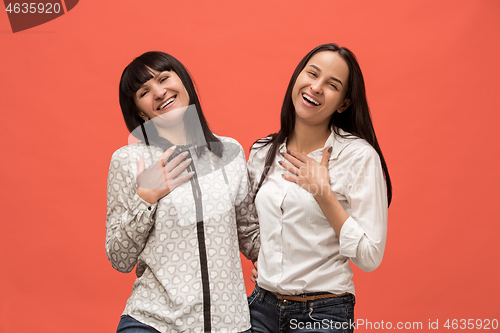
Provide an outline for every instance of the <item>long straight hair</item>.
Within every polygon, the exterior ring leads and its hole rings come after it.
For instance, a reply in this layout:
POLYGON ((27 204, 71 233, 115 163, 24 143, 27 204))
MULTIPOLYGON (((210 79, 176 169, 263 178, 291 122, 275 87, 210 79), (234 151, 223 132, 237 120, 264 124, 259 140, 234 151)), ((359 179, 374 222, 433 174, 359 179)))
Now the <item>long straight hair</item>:
MULTIPOLYGON (((189 96, 189 104, 195 106, 197 115, 195 115, 191 112, 185 112, 184 117, 184 124, 190 124, 197 123, 185 117, 198 117, 203 133, 199 133, 195 132, 196 127, 192 129, 188 127, 186 130, 188 138, 195 142, 202 136, 207 144, 207 148, 221 158, 223 148, 219 139, 211 132, 206 119, 202 111, 201 105, 197 95, 194 83, 189 73, 182 63, 172 56, 162 52, 153 51, 147 52, 136 58, 125 68, 122 74, 119 86, 119 100, 124 119, 128 130, 132 133, 143 133, 137 138, 148 145, 153 144, 166 148, 173 145, 167 140, 159 137, 154 125, 147 126, 149 137, 146 135, 145 122, 139 115, 140 111, 136 105, 134 97, 136 93, 144 83, 153 78, 149 68, 159 72, 167 71, 171 71, 175 72, 183 84, 189 96), (142 130, 141 132, 133 131, 140 126, 142 130)), ((204 151, 204 146, 199 146, 197 153, 200 154, 204 151)))
POLYGON ((271 134, 265 138, 257 140, 252 147, 252 149, 260 148, 270 145, 270 148, 266 156, 264 169, 257 187, 256 192, 260 189, 267 176, 276 156, 277 151, 280 145, 292 134, 295 127, 295 110, 292 98, 292 91, 298 76, 307 64, 311 57, 320 52, 329 51, 338 53, 346 62, 349 68, 349 84, 346 96, 351 102, 348 108, 340 114, 336 110, 332 116, 329 123, 329 127, 334 129, 336 135, 343 136, 339 133, 339 129, 365 140, 375 149, 380 158, 387 186, 388 205, 390 205, 392 198, 392 186, 387 166, 374 131, 366 96, 365 86, 363 76, 355 55, 348 49, 333 43, 318 46, 309 52, 298 64, 290 80, 285 96, 281 111, 280 119, 281 127, 278 133, 271 134))

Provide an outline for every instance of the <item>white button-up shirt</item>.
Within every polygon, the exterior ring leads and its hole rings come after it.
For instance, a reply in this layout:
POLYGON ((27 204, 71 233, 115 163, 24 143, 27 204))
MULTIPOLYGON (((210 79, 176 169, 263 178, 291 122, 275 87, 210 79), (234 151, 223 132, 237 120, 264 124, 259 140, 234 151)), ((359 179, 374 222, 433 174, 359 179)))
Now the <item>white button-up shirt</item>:
MULTIPOLYGON (((329 160, 329 169, 331 189, 342 206, 349 215, 341 229, 340 236, 336 234, 312 195, 298 185, 284 179, 280 174, 288 172, 277 163, 284 160, 278 152, 265 181, 257 194, 255 201, 260 225, 261 245, 258 260, 258 283, 262 288, 275 292, 288 295, 294 295, 313 292, 355 293, 349 260, 365 271, 370 271, 378 267, 382 259, 386 241, 388 204, 385 178, 378 154, 365 140, 351 136, 347 138, 339 137, 333 131, 323 147, 307 155, 320 163, 324 150, 332 146, 333 150, 329 160)), ((249 174, 254 190, 259 182, 270 145, 260 148, 257 143, 253 148, 248 161, 249 174)), ((286 152, 286 142, 280 146, 279 152, 286 152)), ((340 134, 349 134, 340 130, 340 134)))

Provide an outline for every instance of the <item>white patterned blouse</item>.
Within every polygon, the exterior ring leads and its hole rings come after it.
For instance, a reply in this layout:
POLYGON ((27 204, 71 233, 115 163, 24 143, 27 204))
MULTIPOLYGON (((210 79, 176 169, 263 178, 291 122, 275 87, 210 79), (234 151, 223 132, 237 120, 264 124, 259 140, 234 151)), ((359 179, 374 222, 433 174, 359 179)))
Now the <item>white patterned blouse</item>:
MULTIPOLYGON (((148 167, 158 160, 165 149, 138 143, 119 148, 112 156, 108 179, 107 196, 106 251, 112 266, 120 272, 130 272, 137 263, 136 273, 137 277, 123 313, 162 332, 241 332, 250 329, 250 319, 238 248, 248 259, 255 260, 259 252, 260 242, 259 228, 249 189, 249 184, 244 151, 236 140, 218 136, 224 146, 222 159, 207 149, 199 157, 195 148, 186 148, 193 161, 188 169, 194 169, 195 175, 152 206, 137 195, 136 173, 138 156, 142 157, 148 167)), ((176 153, 180 153, 178 146, 176 153)))

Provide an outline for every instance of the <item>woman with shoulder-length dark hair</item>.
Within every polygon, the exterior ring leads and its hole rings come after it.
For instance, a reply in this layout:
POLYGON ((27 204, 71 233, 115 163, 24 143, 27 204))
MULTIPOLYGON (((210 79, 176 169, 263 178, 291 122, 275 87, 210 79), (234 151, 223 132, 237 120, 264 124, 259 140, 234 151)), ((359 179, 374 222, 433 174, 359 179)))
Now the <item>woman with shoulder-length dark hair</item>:
POLYGON ((258 273, 253 271, 257 284, 249 300, 253 332, 345 332, 354 330, 354 287, 350 261, 365 271, 375 270, 381 262, 386 241, 387 213, 392 194, 389 173, 374 131, 367 102, 363 76, 354 54, 346 48, 333 44, 324 44, 315 48, 300 61, 290 80, 281 112, 281 127, 279 132, 256 141, 252 147, 248 164, 251 182, 256 191, 255 204, 258 212, 261 236, 261 247, 258 258, 258 273))
POLYGON ((172 56, 161 52, 147 52, 133 60, 123 71, 119 88, 119 99, 125 122, 135 142, 119 149, 113 154, 109 171, 107 193, 106 252, 113 268, 128 274, 136 266, 136 280, 117 329, 118 333, 164 332, 249 332, 250 320, 238 248, 248 259, 255 260, 259 249, 259 232, 253 202, 249 195, 249 185, 243 149, 236 140, 214 135, 210 130, 202 111, 192 79, 184 66, 172 56))

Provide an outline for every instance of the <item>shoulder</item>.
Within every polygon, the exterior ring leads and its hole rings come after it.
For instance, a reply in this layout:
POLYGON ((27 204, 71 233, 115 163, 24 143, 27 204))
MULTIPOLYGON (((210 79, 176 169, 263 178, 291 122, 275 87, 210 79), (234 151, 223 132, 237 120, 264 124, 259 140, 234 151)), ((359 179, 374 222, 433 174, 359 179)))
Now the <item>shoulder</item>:
POLYGON ((112 154, 111 161, 114 164, 120 163, 121 164, 136 164, 137 162, 138 156, 140 156, 144 159, 149 159, 152 152, 153 156, 159 148, 158 147, 150 146, 149 148, 143 143, 139 142, 128 145, 124 146, 118 149, 112 154))
POLYGON ((256 141, 252 146, 250 150, 249 162, 264 162, 266 158, 268 152, 271 147, 270 139, 271 140, 271 136, 267 136, 256 141))
POLYGON ((376 150, 365 140, 360 138, 356 138, 354 139, 349 139, 345 146, 345 151, 348 152, 355 154, 362 154, 360 155, 369 154, 377 154, 376 150))
POLYGON ((341 136, 335 134, 335 140, 339 147, 339 153, 338 157, 342 159, 349 159, 353 161, 353 163, 358 162, 365 162, 369 160, 380 160, 377 152, 367 141, 363 139, 350 134, 350 133, 340 130, 341 136))
POLYGON ((240 154, 241 153, 242 153, 244 157, 244 152, 243 148, 239 142, 235 139, 234 138, 221 136, 214 134, 215 137, 220 140, 224 148, 224 154, 227 154, 228 152, 240 154))
POLYGON ((161 148, 154 145, 147 146, 145 143, 141 142, 137 142, 127 145, 123 146, 117 149, 113 154, 113 156, 115 155, 132 154, 132 153, 141 154, 145 152, 160 150, 161 150, 161 148))
POLYGON ((144 149, 141 146, 147 147, 144 144, 140 143, 135 143, 133 144, 128 145, 118 148, 112 155, 112 160, 128 158, 131 154, 136 153, 136 154, 140 151, 144 149))
POLYGON ((245 152, 244 152, 243 148, 239 142, 233 138, 216 135, 214 134, 220 141, 222 145, 223 149, 221 160, 226 164, 231 163, 245 164, 246 162, 245 152))
POLYGON ((214 134, 214 136, 218 139, 224 144, 226 144, 226 143, 235 145, 243 149, 241 145, 236 139, 229 137, 221 136, 214 134))

